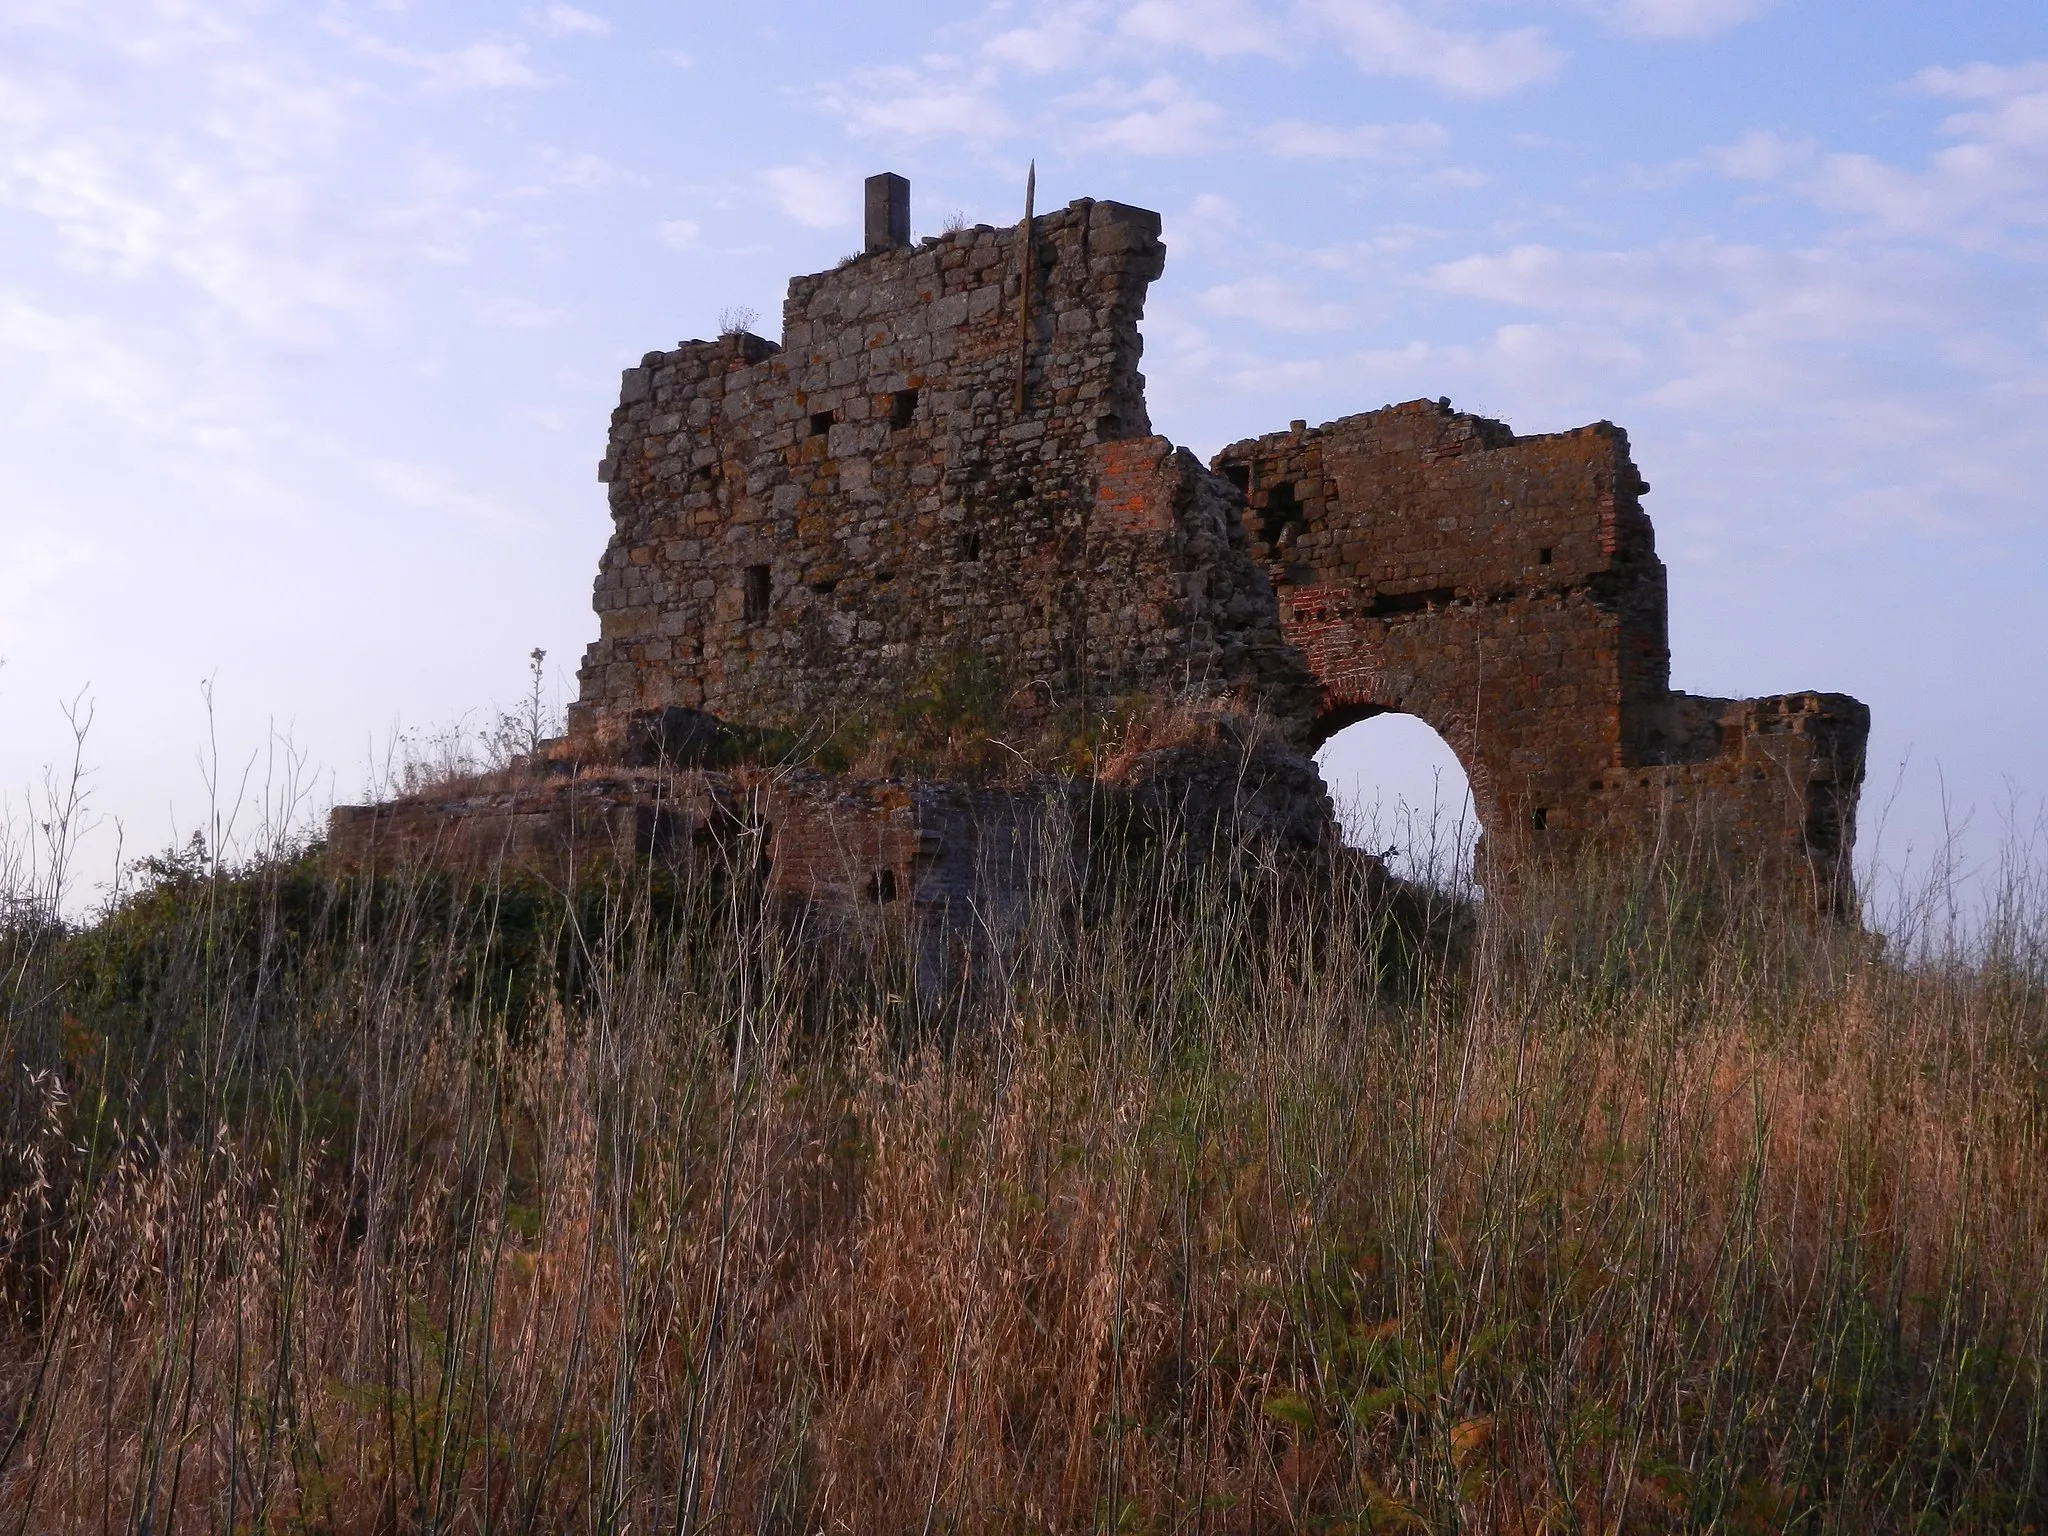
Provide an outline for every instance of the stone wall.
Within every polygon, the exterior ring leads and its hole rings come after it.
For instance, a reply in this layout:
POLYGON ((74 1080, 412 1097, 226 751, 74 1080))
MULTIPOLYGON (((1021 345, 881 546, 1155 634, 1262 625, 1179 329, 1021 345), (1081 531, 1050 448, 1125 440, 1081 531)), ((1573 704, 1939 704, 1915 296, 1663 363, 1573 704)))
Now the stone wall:
POLYGON ((871 253, 789 284, 781 346, 744 333, 649 355, 627 374, 600 477, 608 482, 616 529, 596 583, 601 635, 585 656, 572 730, 601 736, 637 711, 681 705, 761 728, 816 733, 846 722, 883 725, 921 678, 969 653, 999 696, 996 733, 1020 742, 1061 722, 1082 722, 1125 697, 1228 693, 1305 729, 1313 691, 1297 657, 1280 639, 1271 593, 1249 554, 1231 487, 1150 431, 1138 365, 1143 297, 1164 263, 1156 213, 1083 199, 1022 229, 973 228, 899 248, 870 231, 871 253))
POLYGON ((1815 881, 1824 905, 1843 903, 1869 711, 1846 695, 1810 693, 1750 701, 1695 697, 1670 690, 1665 571, 1640 499, 1649 489, 1630 458, 1626 435, 1608 422, 1554 435, 1518 437, 1501 423, 1453 411, 1447 401, 1419 401, 1233 444, 1214 463, 1245 495, 1245 528, 1277 594, 1283 631, 1303 655, 1321 686, 1315 739, 1381 712, 1413 713, 1439 731, 1469 772, 1478 814, 1497 855, 1573 854, 1594 838, 1708 834, 1743 860, 1815 881))

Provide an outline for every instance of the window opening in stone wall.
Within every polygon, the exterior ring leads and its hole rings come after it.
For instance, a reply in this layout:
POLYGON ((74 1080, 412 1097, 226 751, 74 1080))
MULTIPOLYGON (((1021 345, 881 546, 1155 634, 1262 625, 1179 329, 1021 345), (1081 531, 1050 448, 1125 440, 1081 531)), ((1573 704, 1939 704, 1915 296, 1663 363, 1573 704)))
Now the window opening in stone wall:
POLYGON ((898 898, 898 891, 895 870, 886 868, 875 873, 869 883, 869 899, 878 904, 894 903, 898 898))
POLYGON ((1538 549, 1538 564, 1546 566, 1552 564, 1553 551, 1552 547, 1543 547, 1538 549))
POLYGON ((918 390, 913 388, 896 391, 893 395, 890 422, 891 430, 900 431, 909 427, 914 419, 918 401, 918 390))
POLYGON ((959 545, 960 559, 966 563, 977 563, 981 557, 981 543, 978 531, 968 530, 961 537, 959 545))
POLYGON ((1317 753, 1316 761, 1334 802, 1346 844, 1380 856, 1395 876, 1474 897, 1474 852, 1481 830, 1466 771, 1443 738, 1417 716, 1387 712, 1349 726, 1331 736, 1317 753))
POLYGON ((886 585, 892 582, 895 578, 896 573, 888 570, 882 570, 875 573, 874 581, 879 585, 886 585))
POLYGON ((1367 613, 1368 618, 1386 618, 1425 612, 1432 608, 1448 606, 1456 599, 1456 588, 1445 587, 1405 593, 1377 593, 1367 613))
POLYGON ((1241 493, 1249 494, 1251 474, 1250 466, 1243 464, 1230 464, 1225 466, 1222 471, 1226 478, 1231 481, 1241 493))
POLYGON ((833 423, 834 417, 831 411, 813 413, 810 417, 810 436, 817 437, 827 435, 833 423))
POLYGON ((1302 510, 1294 482, 1283 482, 1272 487, 1269 491, 1261 527, 1261 538, 1269 548, 1277 546, 1288 527, 1302 522, 1302 510))
POLYGON ((1531 818, 1532 830, 1542 831, 1547 829, 1549 811, 1548 807, 1537 807, 1532 810, 1531 818))
POLYGON ((743 583, 743 615, 747 622, 759 622, 768 616, 771 595, 770 568, 766 565, 752 565, 745 568, 743 583))

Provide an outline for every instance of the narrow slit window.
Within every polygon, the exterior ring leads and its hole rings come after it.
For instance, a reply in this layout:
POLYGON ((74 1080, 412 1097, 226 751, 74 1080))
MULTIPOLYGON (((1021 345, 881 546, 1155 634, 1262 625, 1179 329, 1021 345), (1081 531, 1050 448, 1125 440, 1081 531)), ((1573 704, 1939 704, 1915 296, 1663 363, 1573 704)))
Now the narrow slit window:
POLYGON ((767 618, 770 605, 771 587, 769 566, 762 564, 745 567, 743 582, 743 610, 745 621, 758 622, 767 618))
POLYGON ((1538 564, 1546 566, 1551 565, 1553 557, 1553 549, 1549 547, 1543 547, 1538 550, 1538 564))
POLYGON ((871 901, 880 904, 894 903, 898 898, 898 891, 895 870, 886 868, 875 873, 869 884, 869 894, 871 901))
POLYGON ((1542 831, 1547 829, 1549 811, 1547 807, 1536 807, 1532 813, 1532 824, 1533 830, 1542 831))
POLYGON ((963 534, 960 540, 960 559, 966 563, 977 563, 981 557, 981 543, 978 531, 970 530, 963 534))
POLYGON ((810 436, 815 437, 826 436, 833 424, 834 416, 832 411, 814 412, 810 417, 810 436))
POLYGON ((910 388, 894 392, 890 420, 891 430, 900 431, 909 427, 915 416, 918 400, 918 389, 910 388))

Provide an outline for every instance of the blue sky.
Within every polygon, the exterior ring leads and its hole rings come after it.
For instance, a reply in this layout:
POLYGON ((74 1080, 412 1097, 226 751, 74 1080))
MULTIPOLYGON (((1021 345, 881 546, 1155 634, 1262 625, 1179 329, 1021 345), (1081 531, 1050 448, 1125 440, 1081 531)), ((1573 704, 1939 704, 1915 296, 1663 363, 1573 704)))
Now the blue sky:
POLYGON ((784 281, 857 247, 859 180, 885 167, 911 177, 916 227, 1016 218, 1026 160, 1037 158, 1041 205, 1105 196, 1160 209, 1170 255, 1147 312, 1147 367, 1155 426, 1204 455, 1238 436, 1439 394, 1531 433, 1607 418, 1629 429, 1671 577, 1675 685, 1702 693, 1850 690, 1876 711, 1865 842, 1890 804, 1883 851, 1895 863, 1973 808, 1986 834, 2009 793, 2048 789, 2048 432, 2048 10, 2037 4, 1675 0, 1046 0, 1036 5, 240 3, 235 0, 0 0, 0 786, 14 806, 68 741, 60 700, 91 698, 95 802, 133 854, 199 823, 214 743, 232 785, 276 733, 292 741, 316 796, 355 797, 391 735, 511 704, 536 644, 561 689, 594 629, 588 586, 609 525, 595 473, 620 368, 749 307, 775 335, 784 281))

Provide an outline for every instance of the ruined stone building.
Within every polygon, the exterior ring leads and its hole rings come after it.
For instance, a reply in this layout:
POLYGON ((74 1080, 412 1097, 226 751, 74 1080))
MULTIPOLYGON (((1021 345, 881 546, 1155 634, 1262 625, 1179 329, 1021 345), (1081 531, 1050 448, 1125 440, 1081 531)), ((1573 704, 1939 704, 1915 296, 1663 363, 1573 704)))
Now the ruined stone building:
MULTIPOLYGON (((1853 698, 1815 692, 1748 701, 1695 697, 1670 690, 1664 575, 1625 434, 1607 423, 1536 438, 1426 400, 1246 439, 1205 465, 1151 432, 1140 369, 1142 304, 1166 257, 1156 213, 1086 198, 1012 228, 976 227, 911 241, 906 182, 870 178, 865 253, 789 285, 780 344, 745 332, 649 354, 626 374, 602 464, 615 526, 595 584, 600 633, 584 659, 565 746, 579 773, 546 794, 503 791, 495 809, 542 840, 595 813, 610 837, 661 838, 629 774, 661 767, 695 776, 665 791, 686 822, 740 791, 707 757, 721 733, 775 741, 797 756, 824 740, 868 740, 947 670, 974 678, 987 703, 976 724, 1023 759, 1104 720, 1205 700, 1265 721, 1255 792, 1294 838, 1334 835, 1305 757, 1343 726, 1391 710, 1420 716, 1465 765, 1496 866, 1686 825, 1754 864, 1810 882, 1824 907, 1843 904, 1869 712, 1853 698)), ((788 889, 906 900, 959 889, 973 822, 1015 816, 1016 791, 811 771, 756 783, 744 793, 773 833, 776 876, 788 889)), ((424 803, 337 813, 334 841, 363 853, 382 834, 431 843, 470 810, 424 803)), ((1157 772, 1188 771, 1189 757, 1155 754, 1157 772)))

